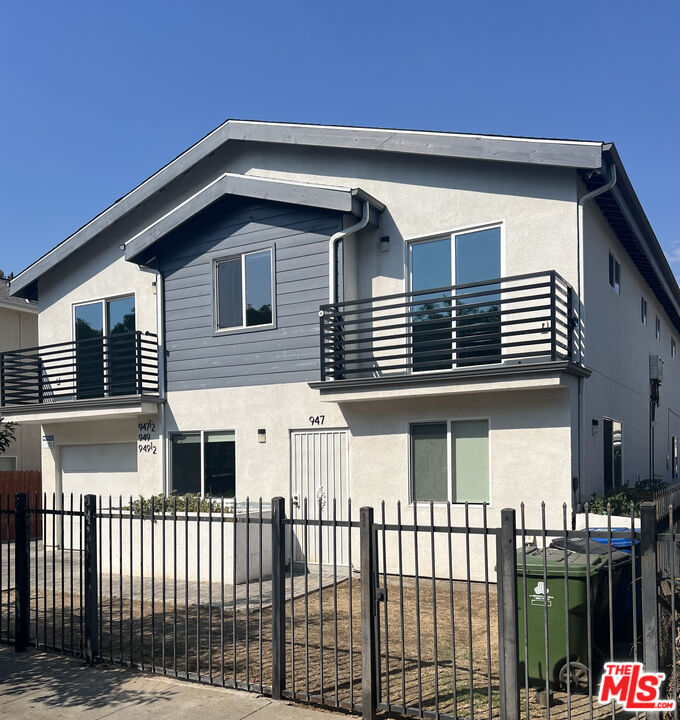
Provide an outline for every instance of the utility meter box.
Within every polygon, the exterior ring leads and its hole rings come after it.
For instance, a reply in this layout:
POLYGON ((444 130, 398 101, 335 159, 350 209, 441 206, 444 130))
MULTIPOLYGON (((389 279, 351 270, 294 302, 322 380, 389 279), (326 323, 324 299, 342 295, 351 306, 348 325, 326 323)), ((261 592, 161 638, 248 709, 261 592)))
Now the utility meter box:
POLYGON ((649 379, 657 381, 660 383, 663 381, 663 362, 662 358, 658 355, 649 355, 649 379))

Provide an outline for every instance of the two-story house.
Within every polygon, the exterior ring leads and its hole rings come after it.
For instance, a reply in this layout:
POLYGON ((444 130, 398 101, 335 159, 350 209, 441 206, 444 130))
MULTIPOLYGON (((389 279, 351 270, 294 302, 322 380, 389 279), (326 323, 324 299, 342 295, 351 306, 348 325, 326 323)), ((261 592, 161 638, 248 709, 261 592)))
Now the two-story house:
MULTIPOLYGON (((12 350, 34 348, 38 345, 38 311, 36 303, 19 298, 10 296, 10 280, 0 276, 0 354, 12 350)), ((19 425, 14 430, 15 438, 5 452, 0 454, 0 471, 29 470, 40 470, 41 464, 40 439, 40 428, 36 426, 27 426, 19 425)), ((3 411, 0 407, 0 419, 3 415, 3 411)))
POLYGON ((40 349, 3 356, 2 413, 22 425, 37 425, 54 440, 42 452, 43 483, 48 492, 144 495, 173 491, 256 498, 291 494, 299 512, 321 506, 343 518, 350 495, 355 507, 387 501, 453 503, 454 522, 467 510, 476 519, 484 502, 494 525, 500 508, 526 502, 535 521, 541 498, 549 502, 549 522, 562 523, 561 503, 573 508, 595 493, 657 475, 670 482, 677 478, 680 425, 680 290, 613 145, 593 142, 228 120, 14 278, 12 296, 38 301, 40 349))

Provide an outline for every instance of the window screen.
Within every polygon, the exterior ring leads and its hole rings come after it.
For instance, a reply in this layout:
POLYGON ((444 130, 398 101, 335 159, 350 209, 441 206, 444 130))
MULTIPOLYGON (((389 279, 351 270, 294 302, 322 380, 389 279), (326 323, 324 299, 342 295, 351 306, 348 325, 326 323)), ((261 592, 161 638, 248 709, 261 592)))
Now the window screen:
POLYGON ((488 420, 472 420, 452 422, 452 454, 453 486, 452 501, 457 502, 467 502, 478 503, 489 502, 490 497, 489 484, 489 463, 488 420))

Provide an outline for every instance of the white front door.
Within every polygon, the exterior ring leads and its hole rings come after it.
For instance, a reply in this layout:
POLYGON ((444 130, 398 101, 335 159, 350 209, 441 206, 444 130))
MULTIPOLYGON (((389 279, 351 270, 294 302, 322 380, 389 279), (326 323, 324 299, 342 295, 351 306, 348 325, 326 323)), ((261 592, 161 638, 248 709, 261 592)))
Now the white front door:
POLYGON ((295 520, 304 518, 306 504, 308 524, 306 535, 307 551, 305 555, 305 527, 296 524, 297 547, 295 557, 297 561, 330 564, 335 559, 338 565, 346 563, 347 529, 338 528, 336 533, 331 526, 318 527, 318 520, 332 521, 334 517, 338 522, 347 518, 347 507, 349 488, 348 457, 348 433, 347 429, 291 432, 291 492, 293 499, 295 520))

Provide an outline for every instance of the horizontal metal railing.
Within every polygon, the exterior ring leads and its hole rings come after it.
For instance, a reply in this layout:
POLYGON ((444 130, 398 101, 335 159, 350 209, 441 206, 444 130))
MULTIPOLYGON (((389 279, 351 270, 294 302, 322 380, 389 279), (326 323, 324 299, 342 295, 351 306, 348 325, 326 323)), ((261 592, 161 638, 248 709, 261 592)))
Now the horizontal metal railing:
POLYGON ((573 289, 556 271, 547 271, 437 288, 324 305, 320 309, 320 365, 321 381, 450 370, 466 367, 536 361, 572 360, 574 352, 575 318, 573 289))
POLYGON ((26 406, 131 395, 157 394, 159 387, 158 354, 157 335, 147 332, 135 331, 5 352, 0 354, 0 407, 26 406))

